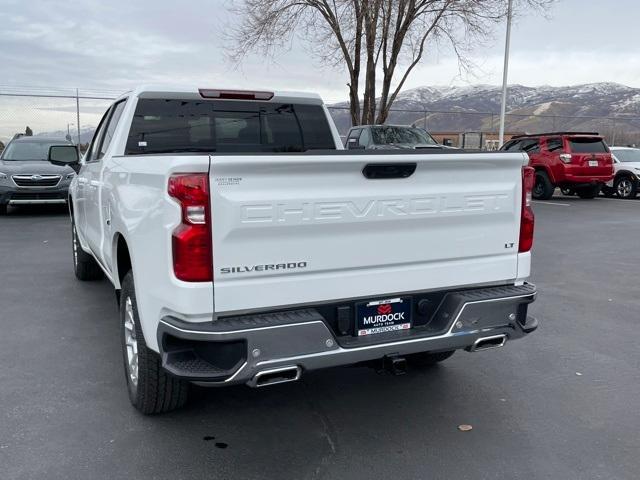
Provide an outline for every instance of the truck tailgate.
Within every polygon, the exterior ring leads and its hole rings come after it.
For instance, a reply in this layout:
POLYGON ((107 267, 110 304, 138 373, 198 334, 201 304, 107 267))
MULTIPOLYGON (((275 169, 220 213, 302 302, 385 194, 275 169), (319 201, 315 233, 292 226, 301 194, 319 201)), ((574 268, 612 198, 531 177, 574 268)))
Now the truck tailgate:
POLYGON ((334 154, 216 155, 211 157, 211 188, 215 310, 217 314, 362 297, 378 297, 389 294, 513 280, 517 275, 517 263, 522 183, 521 169, 529 160, 523 153, 438 153, 363 155, 345 151, 334 154), (370 164, 408 164, 416 164, 415 173, 405 178, 372 179, 364 177, 363 168, 370 164))

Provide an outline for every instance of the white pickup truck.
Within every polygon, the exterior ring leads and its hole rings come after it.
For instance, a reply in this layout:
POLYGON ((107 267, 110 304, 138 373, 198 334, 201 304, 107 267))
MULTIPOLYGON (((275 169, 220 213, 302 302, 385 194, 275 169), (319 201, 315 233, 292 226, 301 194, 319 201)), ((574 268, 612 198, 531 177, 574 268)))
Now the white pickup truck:
MULTIPOLYGON (((530 205, 533 176, 526 154, 505 152, 467 153, 459 150, 377 151, 343 151, 340 138, 320 97, 310 94, 142 87, 122 96, 107 110, 83 159, 74 168, 79 171, 69 191, 75 273, 81 281, 106 277, 114 285, 119 303, 124 365, 132 405, 145 413, 165 412, 185 404, 189 383, 214 386, 245 384, 256 387, 297 380, 307 371, 332 366, 378 361, 394 372, 402 371, 406 364, 429 365, 447 358, 457 349, 475 351, 499 347, 536 329, 538 321, 527 314, 527 307, 536 297, 535 287, 525 281, 529 275, 534 220, 530 205)), ((53 163, 77 163, 63 147, 51 147, 53 163)))

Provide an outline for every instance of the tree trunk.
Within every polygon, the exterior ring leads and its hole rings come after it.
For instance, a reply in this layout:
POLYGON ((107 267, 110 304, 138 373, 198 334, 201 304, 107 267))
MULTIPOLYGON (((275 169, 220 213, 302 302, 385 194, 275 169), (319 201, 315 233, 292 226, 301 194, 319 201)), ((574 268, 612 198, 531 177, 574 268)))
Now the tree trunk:
POLYGON ((378 31, 378 22, 381 6, 381 0, 375 0, 370 2, 367 9, 363 8, 366 57, 365 86, 363 102, 362 120, 362 124, 373 124, 375 119, 376 101, 376 69, 377 65, 376 46, 376 42, 378 31))
POLYGON ((351 125, 355 126, 360 124, 360 105, 358 95, 358 79, 351 75, 351 82, 352 83, 348 84, 349 88, 349 99, 350 109, 351 125))

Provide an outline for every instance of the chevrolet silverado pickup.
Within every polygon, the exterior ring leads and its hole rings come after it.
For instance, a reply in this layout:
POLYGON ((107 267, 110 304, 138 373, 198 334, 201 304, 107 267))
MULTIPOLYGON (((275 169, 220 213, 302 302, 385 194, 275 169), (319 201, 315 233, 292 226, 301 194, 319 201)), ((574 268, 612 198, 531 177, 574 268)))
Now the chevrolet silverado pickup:
POLYGON ((169 411, 186 403, 189 384, 220 386, 239 384, 259 387, 297 380, 307 371, 334 366, 377 362, 398 373, 408 365, 435 364, 461 349, 473 352, 500 347, 537 329, 537 320, 526 313, 537 292, 529 282, 534 219, 530 202, 535 174, 523 152, 470 153, 445 149, 345 151, 329 114, 318 95, 297 93, 186 88, 141 87, 122 96, 106 112, 72 182, 69 197, 75 275, 82 281, 106 277, 114 285, 118 301, 124 369, 131 403, 144 414, 169 411))

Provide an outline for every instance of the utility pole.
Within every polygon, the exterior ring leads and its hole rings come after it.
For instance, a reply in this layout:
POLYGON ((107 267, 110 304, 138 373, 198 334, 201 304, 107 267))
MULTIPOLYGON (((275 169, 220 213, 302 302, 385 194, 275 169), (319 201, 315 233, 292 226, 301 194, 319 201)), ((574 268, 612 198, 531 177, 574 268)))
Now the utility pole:
POLYGON ((508 71, 510 42, 512 13, 512 0, 508 0, 507 23, 504 58, 503 75, 502 97, 500 118, 499 141, 500 146, 502 146, 504 142, 504 133, 505 125, 506 107, 507 93, 508 71))
POLYGON ((77 123, 76 121, 77 127, 77 134, 78 138, 77 145, 80 146, 80 121, 79 100, 79 92, 77 88, 76 89, 76 103, 77 123))

